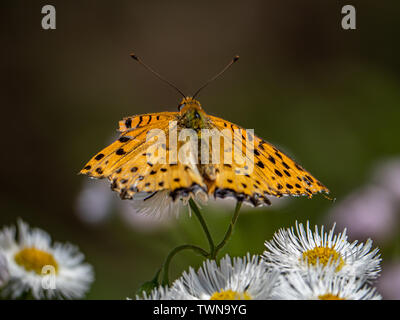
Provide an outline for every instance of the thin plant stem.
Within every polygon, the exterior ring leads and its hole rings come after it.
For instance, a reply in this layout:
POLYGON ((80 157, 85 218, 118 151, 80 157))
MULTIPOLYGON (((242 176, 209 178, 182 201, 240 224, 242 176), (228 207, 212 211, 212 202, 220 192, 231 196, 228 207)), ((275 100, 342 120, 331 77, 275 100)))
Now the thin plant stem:
POLYGON ((182 245, 175 248, 171 251, 167 257, 163 266, 163 275, 162 284, 165 285, 169 285, 169 266, 172 259, 175 255, 181 251, 185 250, 190 249, 197 252, 205 257, 209 257, 209 253, 203 249, 197 246, 193 245, 185 244, 187 245, 182 245))
POLYGON ((162 285, 169 285, 169 267, 172 259, 175 255, 181 251, 189 249, 194 251, 198 253, 207 258, 215 259, 218 253, 226 244, 231 236, 234 227, 237 221, 242 203, 242 201, 238 201, 236 205, 234 213, 229 226, 222 241, 216 246, 215 245, 208 228, 206 223, 198 207, 194 201, 190 198, 189 203, 191 208, 195 214, 199 221, 203 229, 209 243, 210 249, 210 253, 200 247, 193 245, 186 244, 177 247, 172 250, 167 257, 163 266, 163 272, 162 285))
POLYGON ((199 221, 206 235, 207 239, 209 243, 210 249, 210 256, 213 256, 214 254, 215 246, 213 240, 209 231, 206 223, 197 205, 193 199, 191 198, 190 197, 189 203, 191 208, 195 214, 199 221))
POLYGON ((236 205, 235 210, 230 223, 223 239, 215 248, 215 249, 211 258, 215 259, 219 251, 225 246, 229 239, 232 233, 234 227, 238 218, 240 209, 242 204, 242 201, 237 201, 236 205))

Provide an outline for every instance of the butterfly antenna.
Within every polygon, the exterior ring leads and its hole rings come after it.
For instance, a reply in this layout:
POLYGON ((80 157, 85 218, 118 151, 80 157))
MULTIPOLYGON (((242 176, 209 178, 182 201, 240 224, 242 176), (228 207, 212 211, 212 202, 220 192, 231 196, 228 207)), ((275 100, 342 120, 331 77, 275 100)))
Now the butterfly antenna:
POLYGON ((150 67, 143 62, 140 58, 133 53, 129 55, 130 56, 153 74, 162 81, 166 83, 177 91, 178 91, 185 99, 186 95, 172 83, 164 78, 150 67))
POLYGON ((237 61, 238 61, 239 57, 237 54, 236 56, 234 56, 232 60, 224 67, 224 69, 217 74, 212 78, 205 83, 204 85, 199 88, 193 96, 194 99, 200 92, 203 89, 220 76, 233 64, 237 61))

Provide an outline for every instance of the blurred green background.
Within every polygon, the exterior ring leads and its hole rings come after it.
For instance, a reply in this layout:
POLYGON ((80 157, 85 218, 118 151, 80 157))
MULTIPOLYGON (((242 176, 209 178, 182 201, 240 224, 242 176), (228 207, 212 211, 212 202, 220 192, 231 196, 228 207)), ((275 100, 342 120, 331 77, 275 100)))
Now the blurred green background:
MULTIPOLYGON (((96 279, 88 295, 88 299, 121 299, 132 296, 141 283, 153 277, 170 250, 182 243, 207 244, 196 219, 184 213, 178 220, 152 228, 137 226, 118 213, 118 206, 112 205, 105 219, 90 224, 78 214, 77 200, 88 178, 76 175, 88 159, 109 143, 120 119, 133 114, 162 111, 175 111, 180 99, 176 92, 158 80, 128 56, 132 51, 185 92, 191 93, 217 72, 237 53, 241 60, 218 80, 201 93, 199 99, 207 112, 254 130, 256 134, 286 151, 328 187, 338 201, 366 182, 374 165, 383 159, 400 155, 400 81, 399 2, 353 1, 211 1, 53 1, 1 1, 1 12, 2 137, 2 179, 0 205, 0 226, 13 224, 19 216, 31 225, 46 229, 56 241, 69 241, 79 246, 95 269, 96 279), (341 7, 346 4, 353 4, 357 11, 357 30, 341 29, 341 7), (57 30, 41 29, 41 7, 46 4, 55 5, 57 15, 57 30)), ((262 209, 243 208, 231 240, 221 254, 243 255, 247 252, 262 253, 264 244, 279 228, 293 226, 296 220, 317 225, 329 221, 327 214, 336 203, 317 195, 314 199, 296 198, 262 209)), ((234 207, 233 203, 224 207, 203 206, 205 217, 217 239, 223 236, 234 207)), ((202 260, 188 251, 178 255, 171 266, 171 279, 175 278, 190 265, 198 266, 202 260)), ((374 243, 382 249, 383 259, 394 260, 398 253, 398 235, 389 241, 374 243)))

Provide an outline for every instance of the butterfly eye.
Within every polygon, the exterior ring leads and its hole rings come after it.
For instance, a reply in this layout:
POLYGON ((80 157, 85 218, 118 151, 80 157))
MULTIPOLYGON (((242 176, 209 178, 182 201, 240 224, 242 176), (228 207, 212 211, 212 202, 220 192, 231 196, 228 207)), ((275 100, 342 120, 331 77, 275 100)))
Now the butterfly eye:
POLYGON ((185 108, 185 103, 181 104, 178 106, 178 111, 181 111, 184 106, 185 108))

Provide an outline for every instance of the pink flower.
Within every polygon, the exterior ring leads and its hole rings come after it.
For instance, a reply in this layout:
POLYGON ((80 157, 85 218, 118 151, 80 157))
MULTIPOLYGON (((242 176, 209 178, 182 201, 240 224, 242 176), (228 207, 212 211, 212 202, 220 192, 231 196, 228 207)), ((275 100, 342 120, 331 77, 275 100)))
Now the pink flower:
POLYGON ((339 228, 347 228, 352 238, 362 239, 367 238, 372 238, 378 241, 382 241, 386 240, 392 236, 396 230, 397 221, 396 208, 396 204, 391 196, 382 188, 375 186, 368 186, 354 192, 333 208, 330 212, 330 220, 337 222, 339 228))
POLYGON ((377 287, 384 299, 388 299, 399 300, 400 298, 400 262, 398 259, 397 261, 384 265, 382 269, 381 277, 377 283, 377 287))

